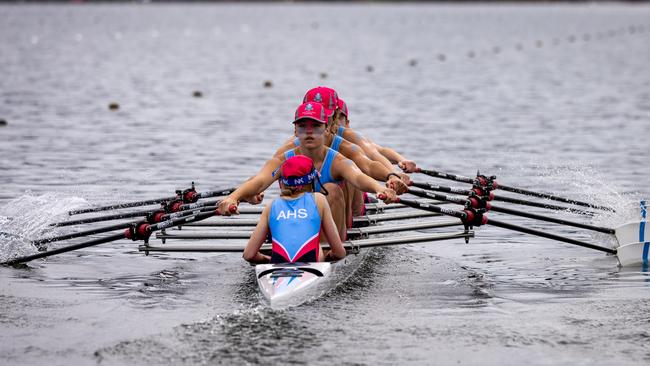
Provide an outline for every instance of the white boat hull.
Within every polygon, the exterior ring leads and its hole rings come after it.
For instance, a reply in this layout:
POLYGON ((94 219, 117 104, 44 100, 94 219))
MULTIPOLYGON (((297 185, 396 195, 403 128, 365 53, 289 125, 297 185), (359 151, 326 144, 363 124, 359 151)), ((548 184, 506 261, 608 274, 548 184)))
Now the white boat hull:
POLYGON ((293 263, 277 264, 260 264, 255 267, 257 280, 260 291, 264 297, 272 307, 283 307, 296 306, 316 297, 329 287, 326 285, 329 281, 334 269, 346 260, 336 262, 293 263))
POLYGON ((650 246, 650 242, 639 242, 622 245, 617 248, 617 256, 619 260, 621 266, 647 266, 649 262, 650 246))

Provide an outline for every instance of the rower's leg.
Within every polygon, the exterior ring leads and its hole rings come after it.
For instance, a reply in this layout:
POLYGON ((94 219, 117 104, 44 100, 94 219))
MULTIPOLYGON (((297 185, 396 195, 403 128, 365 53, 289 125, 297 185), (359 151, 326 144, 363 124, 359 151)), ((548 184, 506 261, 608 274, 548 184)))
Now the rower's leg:
POLYGON ((326 183, 324 186, 328 192, 327 199, 332 215, 342 241, 346 239, 347 226, 346 223, 346 207, 343 189, 338 184, 332 183, 326 183))

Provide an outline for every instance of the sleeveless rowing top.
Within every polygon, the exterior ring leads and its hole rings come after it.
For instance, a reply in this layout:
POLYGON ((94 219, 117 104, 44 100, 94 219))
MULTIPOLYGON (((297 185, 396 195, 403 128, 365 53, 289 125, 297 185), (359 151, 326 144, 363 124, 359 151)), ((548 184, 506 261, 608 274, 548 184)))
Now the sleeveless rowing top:
POLYGON ((272 241, 272 248, 271 263, 318 262, 321 219, 313 193, 309 192, 295 199, 276 198, 272 203, 269 216, 269 225, 272 241))
MULTIPOLYGON (((331 149, 338 152, 340 146, 344 139, 339 135, 335 135, 332 141, 330 148, 331 149)), ((296 147, 300 146, 300 142, 298 137, 297 136, 294 140, 294 144, 296 147)))
MULTIPOLYGON (((323 189, 321 184, 332 183, 341 184, 341 181, 334 179, 331 173, 331 167, 334 159, 339 153, 328 147, 326 156, 321 167, 319 171, 320 175, 319 179, 314 180, 314 192, 319 192, 323 189)), ((285 159, 289 158, 296 155, 295 150, 289 150, 284 153, 285 159)))

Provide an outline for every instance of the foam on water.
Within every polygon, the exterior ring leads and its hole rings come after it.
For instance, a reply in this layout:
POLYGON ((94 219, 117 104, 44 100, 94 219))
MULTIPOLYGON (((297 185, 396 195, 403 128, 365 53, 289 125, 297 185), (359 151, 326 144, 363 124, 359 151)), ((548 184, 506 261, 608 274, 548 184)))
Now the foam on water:
POLYGON ((59 193, 48 193, 37 195, 27 191, 26 194, 12 200, 0 207, 0 262, 19 256, 33 254, 37 248, 30 242, 36 239, 55 234, 59 231, 49 225, 68 215, 68 211, 86 205, 86 200, 79 197, 63 195, 59 193))

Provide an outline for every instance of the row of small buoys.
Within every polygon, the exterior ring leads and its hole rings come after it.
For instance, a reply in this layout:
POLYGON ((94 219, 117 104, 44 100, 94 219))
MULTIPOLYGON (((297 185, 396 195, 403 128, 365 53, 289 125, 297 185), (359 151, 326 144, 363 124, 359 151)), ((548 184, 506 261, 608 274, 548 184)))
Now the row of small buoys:
MULTIPOLYGON (((644 33, 646 29, 642 24, 638 26, 631 26, 618 29, 612 29, 608 31, 597 32, 593 34, 585 33, 581 35, 576 35, 572 34, 565 37, 566 43, 574 44, 580 41, 589 42, 594 39, 601 40, 610 37, 621 36, 627 34, 631 34, 644 33)), ((540 49, 544 47, 546 43, 542 39, 538 39, 533 42, 532 47, 540 49)), ((465 53, 466 57, 471 59, 476 58, 480 55, 476 50, 470 50, 465 53)), ((489 52, 496 55, 501 53, 506 49, 499 46, 493 46, 489 52)), ((514 50, 521 52, 526 49, 525 43, 519 42, 514 44, 514 50)), ((548 42, 549 45, 557 46, 562 43, 562 39, 557 37, 548 42)), ((447 54, 441 53, 436 56, 437 61, 444 62, 448 60, 447 54)), ((411 59, 406 62, 410 66, 417 66, 418 62, 416 59, 411 59)))
POLYGON ((9 125, 8 124, 8 122, 6 120, 2 119, 0 119, 0 127, 5 126, 9 125))

